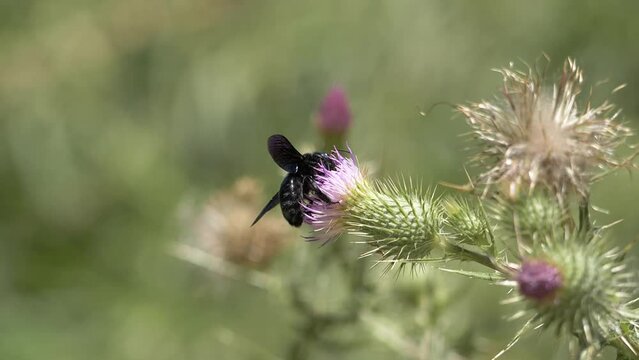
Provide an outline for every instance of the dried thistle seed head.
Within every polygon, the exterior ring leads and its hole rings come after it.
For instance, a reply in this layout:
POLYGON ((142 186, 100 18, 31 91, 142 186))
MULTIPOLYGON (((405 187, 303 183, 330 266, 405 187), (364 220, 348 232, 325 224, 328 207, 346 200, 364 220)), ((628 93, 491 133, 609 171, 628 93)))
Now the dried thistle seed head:
POLYGON ((459 111, 465 116, 475 138, 479 140, 479 151, 474 160, 487 170, 480 175, 480 181, 486 185, 505 185, 510 196, 516 197, 521 189, 532 189, 539 184, 562 196, 575 192, 585 196, 598 170, 617 167, 621 165, 615 154, 617 148, 632 132, 615 119, 620 112, 614 110, 614 106, 607 102, 595 107, 588 102, 581 104, 577 102, 583 80, 582 72, 573 60, 567 59, 564 64, 562 75, 555 85, 545 85, 543 76, 530 69, 526 72, 515 71, 509 68, 499 70, 504 80, 503 95, 492 102, 486 101, 458 107, 459 111))
POLYGON ((248 226, 255 214, 261 207, 264 198, 261 184, 252 178, 244 177, 237 180, 230 189, 214 193, 203 207, 197 210, 193 216, 186 220, 190 239, 186 239, 197 247, 215 256, 236 264, 249 267, 260 268, 267 266, 271 261, 294 236, 293 232, 287 227, 282 227, 280 222, 267 216, 261 221, 265 222, 258 228, 248 226))

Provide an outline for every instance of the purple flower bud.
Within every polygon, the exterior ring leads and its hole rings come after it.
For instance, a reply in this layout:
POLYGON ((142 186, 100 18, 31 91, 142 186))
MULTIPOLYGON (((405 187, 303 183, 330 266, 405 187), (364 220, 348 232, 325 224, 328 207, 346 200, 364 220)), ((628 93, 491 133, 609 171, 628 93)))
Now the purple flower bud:
POLYGON ((530 260, 523 263, 516 279, 519 286, 520 293, 526 297, 538 300, 545 300, 551 298, 562 285, 562 278, 558 269, 553 265, 541 260, 530 260))
POLYGON ((331 88, 323 100, 316 118, 316 125, 321 132, 330 135, 343 135, 348 131, 352 119, 348 100, 344 91, 341 87, 336 86, 331 88))

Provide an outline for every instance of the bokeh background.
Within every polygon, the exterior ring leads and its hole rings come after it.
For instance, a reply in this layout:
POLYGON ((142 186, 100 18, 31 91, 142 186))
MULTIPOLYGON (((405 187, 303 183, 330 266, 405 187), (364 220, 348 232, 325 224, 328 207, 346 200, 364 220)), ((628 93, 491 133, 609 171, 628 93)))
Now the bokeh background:
MULTIPOLYGON (((427 1, 155 0, 57 1, 3 0, 0 5, 0 359, 284 359, 297 336, 299 317, 285 297, 175 257, 170 248, 189 231, 189 219, 211 196, 230 189, 239 177, 252 177, 266 190, 259 203, 277 189, 282 175, 266 153, 265 139, 273 133, 284 133, 298 146, 309 149, 322 145, 312 120, 325 93, 339 83, 348 95, 354 121, 348 142, 362 161, 370 161, 379 176, 407 175, 429 184, 444 180, 463 184, 467 141, 459 135, 467 131, 462 117, 445 104, 430 109, 437 102, 457 104, 492 97, 502 81, 490 68, 534 62, 545 52, 551 59, 551 71, 558 71, 565 56, 575 57, 585 70, 587 84, 608 80, 595 88, 594 99, 601 99, 621 82, 629 85, 612 98, 631 127, 639 128, 639 7, 639 3, 623 1, 427 1)), ((488 359, 506 344, 522 323, 503 320, 512 310, 498 304, 506 295, 502 289, 441 273, 427 274, 430 281, 458 291, 447 315, 447 328, 473 332, 474 350, 465 355, 471 359, 488 359)), ((594 203, 610 212, 595 215, 601 224, 621 218, 626 220, 613 229, 610 241, 627 242, 638 237, 639 179, 620 172, 595 185, 594 203)), ((322 247, 303 242, 297 231, 265 273, 280 280, 294 272, 312 284, 322 272, 294 255, 305 250, 305 259, 326 256, 332 244, 322 247)), ((386 359, 403 357, 380 340, 362 335, 352 347, 315 346, 308 358, 386 359)), ((532 333, 503 359, 564 359, 567 345, 550 334, 532 333)), ((372 278, 389 285, 422 280, 392 273, 372 278)), ((314 298, 330 298, 333 290, 330 279, 318 285, 314 298)), ((289 231, 277 211, 269 219, 289 231)), ((354 327, 346 332, 365 333, 362 328, 354 327)), ((216 205, 224 211, 224 200, 217 200, 216 205)))

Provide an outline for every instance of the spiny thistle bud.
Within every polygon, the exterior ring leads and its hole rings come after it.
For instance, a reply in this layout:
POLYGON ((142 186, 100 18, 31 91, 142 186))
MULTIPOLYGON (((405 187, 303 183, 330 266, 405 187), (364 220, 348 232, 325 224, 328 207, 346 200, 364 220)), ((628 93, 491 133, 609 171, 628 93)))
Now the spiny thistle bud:
POLYGON ((316 125, 320 132, 326 136, 343 137, 350 127, 352 119, 349 104, 345 92, 341 87, 336 86, 331 88, 323 100, 316 118, 316 125))
POLYGON ((628 350, 635 351, 623 331, 622 324, 629 320, 635 325, 639 319, 639 314, 628 305, 632 302, 632 293, 637 285, 633 274, 625 272, 625 266, 623 262, 623 252, 615 250, 606 250, 605 243, 599 235, 593 233, 580 232, 545 239, 544 243, 535 248, 530 255, 531 260, 525 260, 516 276, 516 281, 520 294, 518 298, 527 302, 535 314, 535 318, 544 326, 554 326, 578 337, 584 348, 598 351, 613 339, 622 339, 628 350))
POLYGON ((453 198, 445 201, 444 207, 447 215, 446 222, 452 229, 451 236, 458 242, 464 244, 468 244, 477 246, 481 248, 486 248, 492 246, 492 241, 489 235, 489 226, 485 217, 478 207, 473 207, 466 200, 459 198, 453 198))
POLYGON ((527 298, 542 301, 553 297, 557 290, 561 287, 562 283, 561 275, 558 269, 553 265, 545 261, 531 260, 523 263, 519 272, 518 272, 516 280, 518 284, 520 293, 527 298))
POLYGON ((374 248, 364 255, 380 254, 384 259, 399 260, 421 259, 428 255, 434 247, 440 231, 441 213, 435 199, 426 200, 420 194, 405 188, 400 188, 391 183, 383 183, 373 184, 361 173, 352 154, 348 158, 341 155, 337 150, 330 154, 336 169, 330 170, 321 165, 318 169, 316 180, 319 190, 333 202, 327 203, 315 199, 307 205, 306 220, 314 229, 313 239, 327 241, 333 239, 346 232, 362 236, 367 244, 374 248))
POLYGON ((495 196, 495 202, 491 204, 492 212, 492 216, 499 228, 504 231, 506 235, 514 238, 518 237, 528 241, 533 241, 546 236, 552 236, 557 232, 562 231, 562 226, 569 220, 569 215, 565 209, 563 209, 556 199, 542 191, 536 191, 531 194, 514 199, 506 197, 495 196))
POLYGON ((561 196, 574 192, 586 196, 597 171, 603 168, 612 168, 622 165, 615 155, 616 148, 631 134, 630 130, 615 120, 619 112, 608 102, 592 108, 590 103, 579 104, 577 100, 580 93, 583 79, 582 73, 573 60, 567 59, 559 82, 553 86, 546 86, 542 76, 530 70, 526 73, 507 68, 499 70, 504 79, 503 97, 494 102, 483 102, 457 107, 466 118, 480 144, 479 154, 475 159, 477 163, 489 169, 480 175, 480 181, 488 186, 495 184, 504 185, 509 196, 517 197, 521 188, 533 189, 539 184, 561 196))

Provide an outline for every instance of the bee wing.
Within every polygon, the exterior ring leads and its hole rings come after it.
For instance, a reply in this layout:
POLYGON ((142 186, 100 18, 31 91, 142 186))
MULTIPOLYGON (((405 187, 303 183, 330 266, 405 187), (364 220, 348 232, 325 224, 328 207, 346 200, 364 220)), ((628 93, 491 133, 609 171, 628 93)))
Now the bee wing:
POLYGON ((279 204, 280 200, 279 199, 279 192, 273 196, 273 197, 266 205, 258 215, 254 221, 251 225, 252 226, 256 224, 265 214, 279 204))
POLYGON ((289 142, 287 138, 282 135, 277 134, 269 137, 267 143, 269 152, 275 163, 287 172, 292 173, 296 172, 298 165, 303 159, 303 157, 295 147, 289 142))

